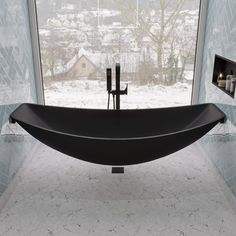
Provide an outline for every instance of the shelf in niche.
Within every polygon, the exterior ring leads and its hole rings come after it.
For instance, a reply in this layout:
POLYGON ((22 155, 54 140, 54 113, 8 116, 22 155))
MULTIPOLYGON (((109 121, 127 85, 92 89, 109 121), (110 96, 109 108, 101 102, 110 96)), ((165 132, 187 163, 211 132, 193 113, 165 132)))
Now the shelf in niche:
POLYGON ((233 94, 226 90, 225 89, 225 88, 218 86, 219 85, 215 82, 212 82, 215 86, 227 94, 231 97, 234 98, 234 92, 233 94))
POLYGON ((234 98, 235 92, 235 88, 233 93, 231 93, 228 91, 223 87, 218 86, 217 81, 217 79, 220 73, 223 75, 223 76, 225 80, 226 76, 230 74, 231 70, 233 70, 233 74, 236 75, 236 62, 235 62, 223 57, 216 54, 215 57, 213 73, 212 84, 213 84, 222 91, 231 97, 234 98))

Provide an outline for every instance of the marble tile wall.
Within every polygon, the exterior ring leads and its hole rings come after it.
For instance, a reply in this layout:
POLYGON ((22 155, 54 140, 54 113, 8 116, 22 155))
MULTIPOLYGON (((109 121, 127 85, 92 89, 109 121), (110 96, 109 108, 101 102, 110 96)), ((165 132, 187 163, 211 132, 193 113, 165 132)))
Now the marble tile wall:
POLYGON ((200 103, 209 102, 216 103, 227 115, 228 119, 226 124, 219 125, 207 135, 203 137, 200 141, 201 144, 206 151, 208 155, 219 171, 232 191, 236 195, 236 119, 236 98, 232 98, 219 89, 211 83, 212 79, 215 54, 220 55, 236 62, 236 0, 209 0, 204 48, 200 93, 199 101, 200 103))
POLYGON ((17 125, 9 125, 8 120, 9 114, 16 108, 19 103, 28 102, 36 102, 36 94, 32 53, 28 13, 27 0, 0 0, 0 195, 1 195, 10 181, 13 177, 25 158, 32 148, 35 141, 17 125))

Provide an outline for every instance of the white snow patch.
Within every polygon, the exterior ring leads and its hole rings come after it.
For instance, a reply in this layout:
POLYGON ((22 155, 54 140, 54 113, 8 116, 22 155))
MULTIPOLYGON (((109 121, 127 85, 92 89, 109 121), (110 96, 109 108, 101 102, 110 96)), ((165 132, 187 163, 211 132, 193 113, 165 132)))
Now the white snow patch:
MULTIPOLYGON (((51 105, 71 107, 86 108, 92 108, 107 109, 107 102, 108 98, 106 90, 106 82, 98 80, 71 80, 69 81, 61 81, 53 82, 46 86, 45 87, 45 100, 47 105, 51 105)), ((128 95, 121 95, 121 109, 155 108, 160 107, 178 106, 185 105, 189 105, 191 101, 192 86, 188 84, 182 83, 177 83, 172 86, 155 85, 137 86, 133 84, 129 84, 128 95)), ((121 83, 122 90, 125 87, 125 83, 121 83)), ((111 98, 110 103, 110 107, 112 110, 112 95, 111 98)))

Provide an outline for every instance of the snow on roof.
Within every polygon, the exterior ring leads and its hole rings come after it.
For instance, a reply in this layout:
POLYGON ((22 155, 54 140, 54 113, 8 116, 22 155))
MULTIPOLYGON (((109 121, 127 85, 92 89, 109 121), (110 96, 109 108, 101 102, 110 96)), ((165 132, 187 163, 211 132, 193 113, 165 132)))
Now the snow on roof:
POLYGON ((99 11, 99 16, 102 16, 103 18, 108 17, 116 16, 121 14, 121 12, 117 10, 103 9, 100 8, 99 11))
POLYGON ((182 10, 178 13, 185 15, 197 15, 198 17, 199 10, 198 9, 196 10, 182 10))
POLYGON ((116 62, 117 63, 120 63, 122 71, 128 73, 135 73, 139 64, 140 58, 140 53, 135 52, 129 53, 131 52, 119 53, 110 53, 96 52, 88 51, 83 48, 81 48, 78 54, 73 57, 65 66, 66 70, 67 71, 75 65, 82 56, 84 56, 93 63, 96 67, 100 69, 104 69, 109 66, 114 66, 116 62))
POLYGON ((40 30, 39 28, 39 32, 40 36, 44 35, 45 36, 49 36, 51 32, 50 30, 41 28, 40 30))
POLYGON ((75 8, 76 7, 72 4, 66 4, 64 3, 61 9, 64 10, 74 10, 75 8))

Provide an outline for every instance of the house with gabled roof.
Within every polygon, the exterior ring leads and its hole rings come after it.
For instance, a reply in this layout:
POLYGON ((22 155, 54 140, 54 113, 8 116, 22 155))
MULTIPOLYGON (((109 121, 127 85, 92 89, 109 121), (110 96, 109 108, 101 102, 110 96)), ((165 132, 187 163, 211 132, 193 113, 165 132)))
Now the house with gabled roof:
POLYGON ((71 68, 66 72, 66 77, 72 79, 99 79, 104 78, 104 72, 98 67, 85 55, 81 55, 71 68))
POLYGON ((135 78, 140 60, 140 56, 139 52, 133 52, 117 53, 91 52, 86 50, 83 48, 79 50, 78 54, 73 57, 66 65, 64 70, 60 72, 58 70, 55 76, 55 79, 100 79, 105 78, 106 68, 111 67, 109 68, 114 68, 116 63, 120 63, 121 67, 121 71, 123 79, 129 79, 135 78))

